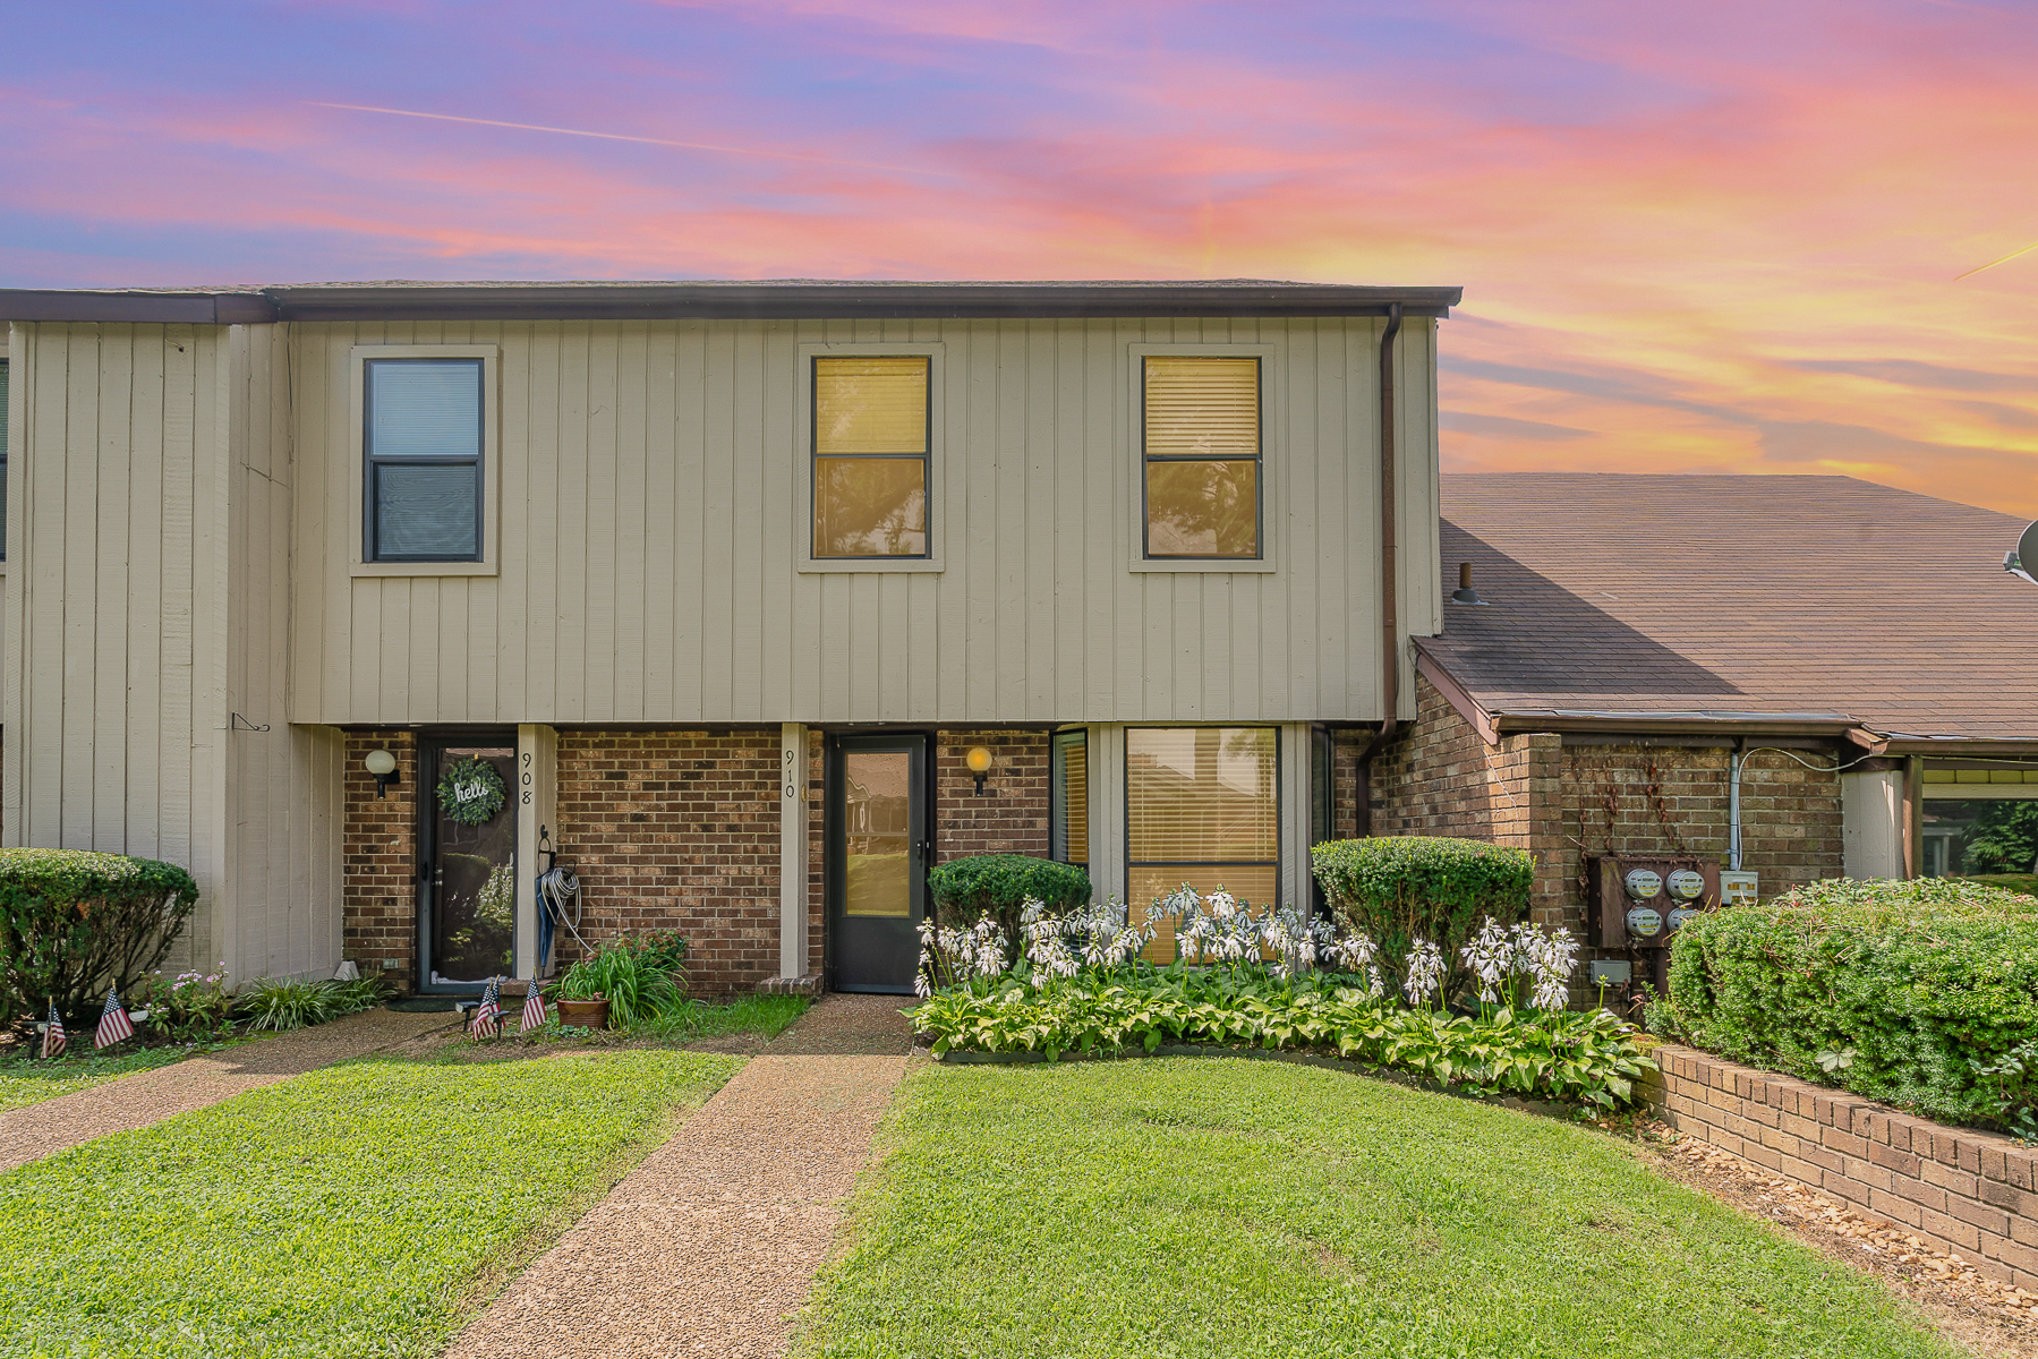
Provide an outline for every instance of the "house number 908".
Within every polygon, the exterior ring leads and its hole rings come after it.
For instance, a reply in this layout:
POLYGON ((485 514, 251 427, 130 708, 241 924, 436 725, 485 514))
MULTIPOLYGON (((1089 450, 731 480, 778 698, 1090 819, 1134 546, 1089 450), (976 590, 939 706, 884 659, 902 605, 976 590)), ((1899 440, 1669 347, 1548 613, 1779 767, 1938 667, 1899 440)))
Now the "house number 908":
POLYGON ((533 767, 534 758, 531 752, 525 751, 520 758, 521 771, 520 776, 521 804, 528 807, 533 803, 534 776, 533 767))

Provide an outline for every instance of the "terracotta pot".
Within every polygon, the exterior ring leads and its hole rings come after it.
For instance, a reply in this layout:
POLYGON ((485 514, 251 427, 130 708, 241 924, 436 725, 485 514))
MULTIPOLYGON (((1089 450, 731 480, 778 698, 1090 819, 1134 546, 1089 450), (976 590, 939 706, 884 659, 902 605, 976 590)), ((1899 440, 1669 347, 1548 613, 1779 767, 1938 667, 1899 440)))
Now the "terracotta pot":
POLYGON ((609 1002, 604 996, 591 999, 581 1000, 560 998, 555 1001, 558 1020, 563 1025, 600 1029, 607 1027, 608 1022, 609 1002))

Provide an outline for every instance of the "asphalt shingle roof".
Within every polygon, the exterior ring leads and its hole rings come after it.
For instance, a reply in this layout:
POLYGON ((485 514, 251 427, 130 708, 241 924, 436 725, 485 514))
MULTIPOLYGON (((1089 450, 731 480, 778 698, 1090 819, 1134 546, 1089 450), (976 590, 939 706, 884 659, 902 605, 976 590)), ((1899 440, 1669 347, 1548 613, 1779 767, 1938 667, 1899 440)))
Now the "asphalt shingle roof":
POLYGON ((1486 474, 1443 477, 1441 556, 1448 590, 1462 561, 1471 561, 1485 608, 1446 604, 1444 634, 1419 645, 1490 714, 1838 714, 1888 736, 2038 741, 2038 589, 2001 569, 2025 524, 2012 516, 1838 476, 1486 474))

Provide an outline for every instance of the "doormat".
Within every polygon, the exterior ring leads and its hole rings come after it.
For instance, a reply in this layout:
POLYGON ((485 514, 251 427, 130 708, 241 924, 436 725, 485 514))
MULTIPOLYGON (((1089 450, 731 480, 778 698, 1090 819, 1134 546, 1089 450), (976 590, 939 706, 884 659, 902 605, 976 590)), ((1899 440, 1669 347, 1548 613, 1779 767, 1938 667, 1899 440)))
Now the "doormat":
POLYGON ((430 1013, 451 1012, 455 1010, 456 1000, 451 997, 426 996, 394 999, 386 1003, 386 1008, 393 1011, 405 1013, 430 1013))

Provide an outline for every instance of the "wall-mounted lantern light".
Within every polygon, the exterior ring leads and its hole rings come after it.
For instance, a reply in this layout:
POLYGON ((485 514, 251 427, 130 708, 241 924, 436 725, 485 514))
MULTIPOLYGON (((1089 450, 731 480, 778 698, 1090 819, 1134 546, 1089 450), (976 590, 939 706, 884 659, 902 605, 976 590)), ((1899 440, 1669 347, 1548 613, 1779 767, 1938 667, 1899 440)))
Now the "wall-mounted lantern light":
POLYGON ((975 746, 968 751, 965 758, 967 768, 975 779, 975 795, 982 795, 986 792, 985 783, 992 766, 992 754, 985 746, 975 746))
POLYGON ((395 758, 387 749, 377 749, 368 753, 364 758, 364 765, 367 770, 376 780, 376 791, 378 798, 385 796, 387 786, 395 780, 397 763, 395 758))

